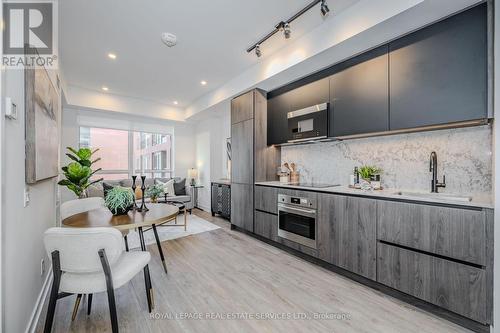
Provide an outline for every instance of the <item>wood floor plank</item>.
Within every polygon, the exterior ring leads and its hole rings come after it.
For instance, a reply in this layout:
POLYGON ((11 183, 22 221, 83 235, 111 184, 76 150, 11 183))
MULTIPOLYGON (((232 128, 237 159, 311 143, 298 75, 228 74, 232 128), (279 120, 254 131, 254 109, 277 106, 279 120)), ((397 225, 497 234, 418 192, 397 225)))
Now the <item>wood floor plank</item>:
MULTIPOLYGON (((116 291, 118 319, 121 332, 287 332, 430 332, 469 332, 466 329, 330 271, 239 232, 231 231, 227 222, 202 212, 196 213, 223 228, 212 231, 163 242, 162 246, 168 267, 168 276, 163 270, 156 245, 147 247, 152 255, 150 269, 154 291, 155 308, 152 315, 148 314, 143 275, 139 274, 129 283, 116 291), (326 313, 346 314, 350 316, 348 320, 326 319, 229 319, 225 320, 184 318, 178 316, 195 313, 225 315, 231 314, 266 315, 288 314, 293 316, 326 313)), ((71 323, 71 313, 74 300, 73 296, 58 301, 53 332, 111 332, 106 293, 94 295, 92 315, 86 316, 87 299, 84 298, 75 321, 71 323)), ((42 332, 46 309, 45 305, 37 331, 42 332)))

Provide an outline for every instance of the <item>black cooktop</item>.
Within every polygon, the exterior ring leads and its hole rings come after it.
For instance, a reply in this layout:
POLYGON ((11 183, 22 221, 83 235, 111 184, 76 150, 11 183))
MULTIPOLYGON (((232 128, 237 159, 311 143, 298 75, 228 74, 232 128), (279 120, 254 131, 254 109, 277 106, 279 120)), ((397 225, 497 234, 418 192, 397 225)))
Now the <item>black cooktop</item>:
POLYGON ((293 186, 307 187, 316 188, 324 188, 340 186, 340 184, 334 184, 316 183, 307 183, 303 182, 305 183, 288 183, 288 185, 293 186))

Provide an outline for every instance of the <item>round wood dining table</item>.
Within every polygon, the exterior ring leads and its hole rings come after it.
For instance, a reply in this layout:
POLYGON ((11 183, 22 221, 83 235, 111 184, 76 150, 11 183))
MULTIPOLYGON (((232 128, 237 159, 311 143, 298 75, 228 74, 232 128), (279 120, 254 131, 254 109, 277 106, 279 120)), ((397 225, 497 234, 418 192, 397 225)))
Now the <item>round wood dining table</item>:
MULTIPOLYGON (((63 225, 69 227, 83 228, 94 227, 113 227, 123 232, 125 241, 126 249, 128 252, 128 247, 127 234, 129 230, 137 228, 139 234, 141 249, 146 252, 146 247, 143 232, 143 227, 149 227, 153 229, 159 252, 165 272, 167 274, 167 269, 156 226, 175 220, 180 210, 173 205, 162 203, 151 203, 147 206, 149 210, 144 212, 136 210, 130 210, 127 214, 119 215, 113 215, 109 209, 105 207, 100 208, 76 214, 68 217, 62 220, 63 225)), ((146 265, 145 269, 148 269, 146 265)))
POLYGON ((175 219, 179 212, 179 210, 176 206, 167 204, 157 204, 151 203, 147 206, 149 210, 145 212, 140 212, 136 210, 130 210, 127 214, 121 215, 113 215, 109 209, 104 207, 76 214, 68 217, 61 221, 63 225, 69 227, 113 227, 121 231, 126 231, 132 229, 143 227, 149 227, 153 225, 157 225, 171 221, 175 219))

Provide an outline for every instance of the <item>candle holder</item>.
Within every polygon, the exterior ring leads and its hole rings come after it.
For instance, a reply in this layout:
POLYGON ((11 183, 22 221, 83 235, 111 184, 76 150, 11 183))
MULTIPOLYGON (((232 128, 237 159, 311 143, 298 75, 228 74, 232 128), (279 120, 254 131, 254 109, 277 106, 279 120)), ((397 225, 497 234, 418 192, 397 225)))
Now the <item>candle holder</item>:
POLYGON ((142 212, 146 212, 150 210, 145 206, 145 189, 146 191, 145 182, 146 177, 147 176, 143 175, 141 177, 142 182, 141 186, 142 196, 141 205, 138 211, 142 212))
POLYGON ((136 188, 136 180, 137 176, 135 175, 133 175, 132 178, 132 189, 134 193, 134 197, 133 210, 137 210, 138 208, 136 196, 135 192, 136 188))

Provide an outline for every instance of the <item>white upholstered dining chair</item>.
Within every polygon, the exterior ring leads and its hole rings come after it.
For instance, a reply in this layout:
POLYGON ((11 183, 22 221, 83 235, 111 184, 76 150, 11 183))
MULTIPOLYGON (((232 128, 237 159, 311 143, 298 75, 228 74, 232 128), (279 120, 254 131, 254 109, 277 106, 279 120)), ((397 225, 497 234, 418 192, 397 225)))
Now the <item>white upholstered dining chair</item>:
POLYGON ((61 204, 60 210, 61 218, 62 220, 72 215, 95 209, 100 208, 104 206, 104 199, 100 197, 92 197, 90 198, 86 198, 67 201, 61 204))
POLYGON ((114 290, 124 285, 143 269, 144 275, 149 312, 153 309, 153 299, 152 288, 148 265, 150 258, 150 253, 146 251, 125 252, 121 232, 113 228, 50 228, 45 232, 44 239, 45 248, 52 262, 54 278, 52 284, 44 331, 45 333, 51 332, 57 300, 73 294, 81 295, 88 294, 88 314, 90 314, 92 298, 92 293, 107 292, 111 320, 112 332, 118 332, 118 323, 115 303, 114 290))

